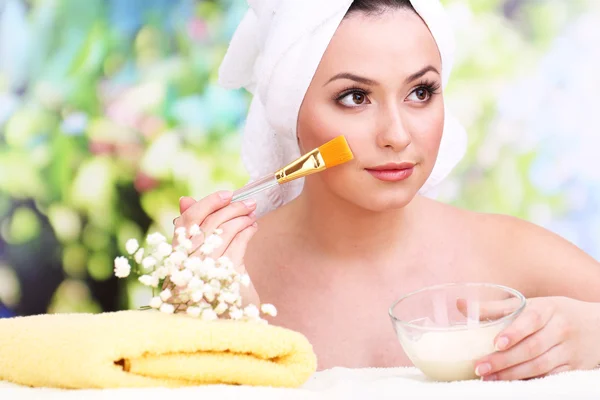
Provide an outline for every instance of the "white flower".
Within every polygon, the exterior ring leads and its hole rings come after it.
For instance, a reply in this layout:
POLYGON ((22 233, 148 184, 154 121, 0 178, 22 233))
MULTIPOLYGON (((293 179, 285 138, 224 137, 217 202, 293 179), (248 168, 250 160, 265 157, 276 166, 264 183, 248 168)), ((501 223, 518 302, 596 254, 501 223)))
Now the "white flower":
POLYGON ((232 269, 234 266, 233 267, 233 262, 227 257, 225 256, 221 256, 217 261, 217 265, 220 267, 228 269, 232 269))
POLYGON ((127 258, 121 256, 114 259, 114 273, 116 277, 121 278, 125 278, 129 275, 131 271, 131 267, 127 258))
POLYGON ((168 274, 168 270, 167 268, 163 266, 164 267, 159 267, 155 272, 157 278, 160 279, 165 279, 168 274))
POLYGON ((193 246, 193 242, 189 239, 186 238, 179 242, 179 246, 180 246, 187 251, 188 251, 192 250, 193 246))
POLYGON ((173 275, 179 273, 180 269, 179 266, 174 265, 171 263, 168 267, 164 267, 167 269, 168 273, 168 275, 173 275))
POLYGON ((187 308, 186 313, 189 315, 193 317, 197 317, 201 315, 202 309, 199 307, 193 306, 191 306, 187 308))
POLYGON ((216 308, 215 306, 214 312, 218 315, 220 315, 224 313, 228 309, 228 305, 224 303, 219 303, 216 308))
POLYGON ((238 282, 234 282, 230 284, 228 288, 232 293, 236 293, 236 294, 240 292, 240 285, 238 282))
POLYGON ((225 291, 223 292, 222 292, 220 296, 224 302, 231 304, 233 304, 238 300, 236 299, 240 298, 239 294, 233 292, 225 291))
POLYGON ((143 275, 138 278, 138 279, 142 284, 146 286, 157 287, 158 285, 158 278, 154 275, 143 275))
POLYGON ((224 303, 218 303, 220 304, 215 307, 215 312, 219 315, 223 314, 229 307, 229 305, 224 303))
POLYGON ((210 275, 213 279, 221 280, 225 280, 229 278, 230 276, 230 271, 224 268, 216 267, 212 269, 211 268, 210 275))
POLYGON ((158 233, 154 233, 147 236, 147 241, 150 246, 155 247, 159 245, 161 243, 166 241, 166 238, 161 234, 157 232, 158 233))
POLYGON ((218 317, 214 310, 210 309, 204 309, 202 312, 202 314, 201 319, 205 321, 210 321, 218 319, 218 317))
POLYGON ((159 310, 164 313, 173 314, 175 310, 175 307, 171 304, 167 303, 163 303, 160 307, 159 310))
POLYGON ((202 266, 202 261, 199 257, 193 256, 184 261, 184 266, 187 270, 188 269, 194 273, 198 273, 200 270, 202 266))
POLYGON ((217 290, 220 290, 221 288, 221 283, 216 279, 212 279, 209 283, 211 286, 217 290))
POLYGON ((270 304, 262 304, 261 307, 261 311, 265 314, 274 317, 277 315, 277 311, 274 305, 270 304))
POLYGON ((200 246, 200 253, 204 255, 208 255, 212 253, 212 252, 216 249, 211 246, 207 244, 204 244, 200 246))
POLYGON ((192 237, 200 235, 202 233, 201 229, 198 224, 193 224, 190 228, 189 233, 192 237))
POLYGON ((172 292, 168 288, 164 290, 159 294, 161 300, 165 302, 171 298, 172 296, 172 292))
POLYGON ((211 267, 207 268, 205 275, 205 279, 210 280, 214 279, 219 276, 219 272, 217 267, 215 266, 213 267, 211 267))
POLYGON ((210 257, 206 257, 203 261, 203 267, 207 269, 208 270, 212 269, 216 267, 216 263, 214 259, 210 257))
POLYGON ((215 266, 215 260, 209 257, 206 257, 202 262, 197 271, 196 272, 200 277, 204 277, 208 276, 210 270, 215 266))
POLYGON ((229 313, 230 318, 234 320, 238 320, 242 318, 243 316, 243 311, 240 309, 236 307, 231 307, 229 313))
POLYGON ((197 303, 201 301, 204 295, 204 292, 201 290, 197 290, 192 293, 191 298, 194 303, 197 303))
POLYGON ((198 278, 199 277, 194 276, 188 283, 188 288, 190 291, 194 291, 199 289, 203 287, 204 284, 203 281, 198 278))
POLYGON ((135 254, 134 259, 137 264, 141 264, 142 262, 143 257, 144 253, 144 248, 140 248, 135 254))
POLYGON ((183 236, 184 238, 187 234, 185 227, 180 227, 175 230, 175 234, 178 236, 183 236))
POLYGON ((149 256, 145 258, 144 258, 142 262, 142 265, 144 269, 148 270, 152 268, 157 264, 157 260, 153 257, 149 256))
POLYGON ((216 249, 217 248, 222 245, 223 241, 223 239, 219 236, 215 234, 212 234, 214 235, 210 235, 205 241, 204 244, 205 244, 212 247, 216 249))
MULTIPOLYGON (((216 295, 213 291, 209 290, 208 290, 204 292, 204 296, 206 300, 210 303, 212 303, 215 299, 216 295)), ((208 285, 204 287, 210 287, 208 285)))
POLYGON ((248 317, 249 318, 255 319, 259 317, 259 311, 257 307, 253 304, 251 304, 244 308, 244 315, 248 317))
POLYGON ((184 253, 179 251, 174 251, 168 258, 169 261, 174 265, 178 266, 182 264, 187 258, 187 254, 184 253))
POLYGON ((152 298, 149 303, 150 307, 154 308, 155 309, 159 309, 163 303, 160 297, 156 296, 152 298))
POLYGON ((205 241, 200 248, 200 252, 204 255, 207 255, 212 253, 216 249, 223 244, 223 239, 219 236, 215 234, 208 236, 205 241))
POLYGON ((191 271, 187 270, 184 270, 180 271, 174 271, 171 275, 171 281, 176 285, 181 287, 185 287, 191 279, 193 275, 192 275, 191 271))
POLYGON ((181 278, 185 281, 186 286, 188 282, 191 281, 194 276, 193 272, 188 269, 185 269, 181 271, 181 278))
POLYGON ((152 287, 158 287, 159 283, 159 279, 157 274, 156 273, 152 273, 151 275, 152 279, 152 287))
POLYGON ((135 239, 130 239, 126 242, 125 247, 128 254, 132 255, 138 250, 139 246, 139 244, 137 240, 135 239))
POLYGON ((221 235, 223 234, 223 230, 219 228, 217 229, 215 229, 214 234, 217 235, 221 235))
POLYGON ((165 242, 159 244, 156 251, 156 255, 160 258, 164 258, 170 255, 172 251, 173 250, 171 245, 165 242))
POLYGON ((250 278, 248 274, 241 274, 240 278, 240 282, 244 287, 248 287, 250 284, 251 283, 250 278))
POLYGON ((196 305, 202 309, 208 308, 212 308, 212 306, 204 300, 202 300, 196 305))

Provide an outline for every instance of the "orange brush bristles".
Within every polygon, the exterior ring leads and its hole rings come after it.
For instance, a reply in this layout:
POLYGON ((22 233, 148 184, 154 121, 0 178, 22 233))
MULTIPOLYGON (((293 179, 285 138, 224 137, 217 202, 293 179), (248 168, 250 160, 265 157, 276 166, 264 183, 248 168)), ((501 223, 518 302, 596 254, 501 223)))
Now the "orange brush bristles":
POLYGON ((353 159, 353 154, 344 136, 339 136, 334 139, 322 145, 318 149, 322 156, 324 161, 327 168, 331 168, 338 165, 342 164, 353 159))

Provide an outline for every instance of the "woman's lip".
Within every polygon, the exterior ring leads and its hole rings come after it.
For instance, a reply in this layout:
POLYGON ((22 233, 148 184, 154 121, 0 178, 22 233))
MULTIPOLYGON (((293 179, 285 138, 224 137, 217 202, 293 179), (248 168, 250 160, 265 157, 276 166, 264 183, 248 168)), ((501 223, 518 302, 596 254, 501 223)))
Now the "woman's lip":
POLYGON ((399 170, 413 168, 415 164, 413 163, 407 162, 404 162, 400 163, 390 163, 370 168, 365 168, 368 170, 399 170))
POLYGON ((372 176, 380 180, 390 182, 396 182, 404 180, 411 176, 415 167, 411 165, 411 166, 407 168, 397 169, 366 169, 372 176))

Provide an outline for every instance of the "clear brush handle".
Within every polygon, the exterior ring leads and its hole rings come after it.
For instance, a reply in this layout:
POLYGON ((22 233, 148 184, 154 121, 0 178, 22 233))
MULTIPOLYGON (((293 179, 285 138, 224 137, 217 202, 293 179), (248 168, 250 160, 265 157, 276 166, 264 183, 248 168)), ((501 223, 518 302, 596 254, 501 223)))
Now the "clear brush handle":
POLYGON ((259 180, 250 183, 239 189, 234 192, 232 201, 238 201, 243 200, 249 198, 258 193, 276 186, 279 184, 277 180, 273 174, 271 174, 259 179, 259 180))

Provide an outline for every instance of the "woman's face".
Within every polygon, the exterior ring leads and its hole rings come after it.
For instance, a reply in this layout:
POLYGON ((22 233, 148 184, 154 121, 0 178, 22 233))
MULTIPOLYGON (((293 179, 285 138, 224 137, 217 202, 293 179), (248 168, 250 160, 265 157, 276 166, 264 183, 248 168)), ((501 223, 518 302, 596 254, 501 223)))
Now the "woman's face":
POLYGON ((341 23, 327 48, 304 98, 298 117, 298 138, 302 153, 315 148, 339 135, 345 135, 355 157, 353 161, 308 178, 321 180, 321 187, 335 195, 369 210, 380 211, 404 206, 413 198, 429 176, 435 163, 443 130, 444 108, 441 90, 441 60, 437 46, 427 27, 417 14, 408 10, 390 10, 376 16, 368 16, 361 13, 351 14, 341 23))

